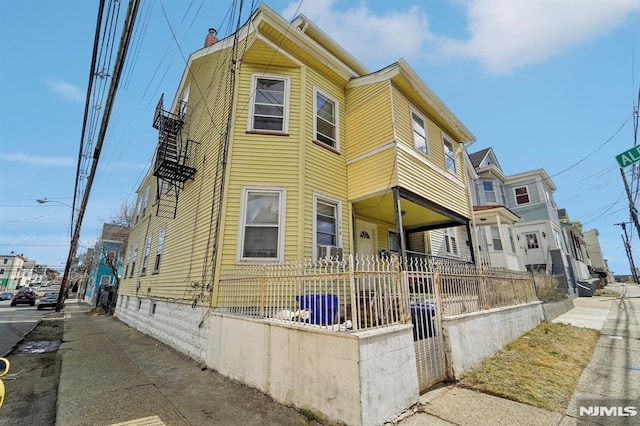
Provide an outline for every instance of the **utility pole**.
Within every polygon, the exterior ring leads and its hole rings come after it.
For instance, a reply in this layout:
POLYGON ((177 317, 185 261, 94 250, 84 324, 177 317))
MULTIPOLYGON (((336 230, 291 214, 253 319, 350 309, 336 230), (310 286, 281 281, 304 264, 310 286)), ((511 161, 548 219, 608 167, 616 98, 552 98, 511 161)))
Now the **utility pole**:
POLYGON ((632 255, 631 246, 628 235, 626 229, 626 222, 621 223, 616 223, 614 224, 622 227, 624 234, 625 235, 621 235, 627 256, 629 261, 631 272, 633 279, 634 283, 638 284, 639 283, 637 274, 632 255))
MULTIPOLYGON (((109 120, 123 68, 129 45, 131 39, 139 5, 139 0, 130 0, 123 28, 119 47, 114 68, 113 75, 107 96, 96 145, 94 150, 92 166, 86 185, 84 194, 72 237, 69 252, 61 285, 60 292, 56 306, 55 311, 59 312, 62 308, 64 301, 64 296, 68 282, 71 264, 76 255, 82 223, 96 171, 109 120)), ((97 46, 98 40, 95 41, 97 46)))
POLYGON ((628 184, 623 168, 620 168, 620 171, 629 203, 629 209, 631 218, 636 228, 639 238, 640 236, 640 225, 638 217, 638 213, 632 198, 631 190, 628 184))

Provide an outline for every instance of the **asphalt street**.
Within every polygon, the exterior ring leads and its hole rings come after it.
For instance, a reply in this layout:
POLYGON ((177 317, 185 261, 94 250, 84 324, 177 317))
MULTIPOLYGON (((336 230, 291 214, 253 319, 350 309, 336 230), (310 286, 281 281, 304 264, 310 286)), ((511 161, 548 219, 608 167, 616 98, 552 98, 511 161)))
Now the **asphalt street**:
POLYGON ((52 311, 49 309, 38 311, 37 306, 21 305, 10 307, 10 301, 0 301, 0 357, 9 353, 11 349, 19 340, 36 326, 44 316, 52 311))

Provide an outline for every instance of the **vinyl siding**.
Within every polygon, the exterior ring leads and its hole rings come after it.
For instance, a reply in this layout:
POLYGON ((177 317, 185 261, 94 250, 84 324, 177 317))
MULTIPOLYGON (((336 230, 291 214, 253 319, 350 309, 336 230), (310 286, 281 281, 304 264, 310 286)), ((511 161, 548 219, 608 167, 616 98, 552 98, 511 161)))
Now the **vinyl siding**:
POLYGON ((376 193, 386 191, 391 187, 395 185, 397 181, 394 148, 389 148, 382 151, 359 160, 347 165, 349 194, 349 199, 353 200, 376 193))
POLYGON ((419 156, 415 156, 403 151, 398 151, 398 165, 399 185, 423 197, 449 209, 465 217, 471 217, 469 197, 467 189, 463 184, 453 182, 443 175, 442 171, 435 170, 422 162, 419 156))
POLYGON ((348 141, 347 158, 352 159, 393 141, 394 137, 389 86, 388 82, 374 84, 355 88, 347 90, 347 135, 348 141))

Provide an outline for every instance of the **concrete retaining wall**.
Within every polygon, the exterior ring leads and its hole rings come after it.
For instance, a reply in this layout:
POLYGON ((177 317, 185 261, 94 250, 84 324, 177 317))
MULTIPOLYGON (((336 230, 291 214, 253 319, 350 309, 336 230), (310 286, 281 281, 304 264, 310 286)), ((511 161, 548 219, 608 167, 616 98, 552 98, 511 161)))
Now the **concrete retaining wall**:
POLYGON ((551 321, 561 315, 565 313, 574 308, 573 298, 566 298, 560 301, 548 303, 544 303, 542 306, 545 321, 551 321))
POLYGON ((311 327, 297 327, 278 322, 271 322, 211 313, 207 316, 207 309, 188 305, 122 295, 116 307, 116 316, 125 323, 163 342, 224 375, 266 392, 279 402, 305 409, 330 422, 352 425, 381 425, 416 402, 419 394, 415 355, 411 325, 401 325, 384 329, 353 333, 337 333, 311 327), (204 318, 203 327, 197 327, 204 318))
POLYGON ((202 328, 197 327, 206 314, 206 308, 200 307, 191 308, 191 305, 174 303, 167 301, 120 295, 117 304, 115 314, 121 321, 138 330, 164 343, 198 361, 204 363, 209 333, 209 321, 204 321, 202 328), (155 313, 153 308, 155 303, 155 313))
POLYGON ((533 303, 468 314, 446 317, 442 320, 445 331, 445 343, 450 355, 447 361, 450 374, 458 380, 465 371, 476 365, 486 358, 492 355, 509 343, 534 328, 544 320, 541 301, 533 303))

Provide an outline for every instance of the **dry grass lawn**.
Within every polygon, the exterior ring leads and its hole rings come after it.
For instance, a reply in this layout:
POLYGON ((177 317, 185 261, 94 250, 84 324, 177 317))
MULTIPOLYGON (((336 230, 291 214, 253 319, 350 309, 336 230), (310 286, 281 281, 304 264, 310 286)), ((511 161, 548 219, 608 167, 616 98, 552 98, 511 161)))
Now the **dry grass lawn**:
POLYGON ((491 358, 487 359, 478 366, 464 375, 459 384, 462 386, 552 411, 565 412, 582 371, 589 363, 599 336, 598 330, 576 327, 564 324, 543 323, 536 328, 510 344, 491 358))

